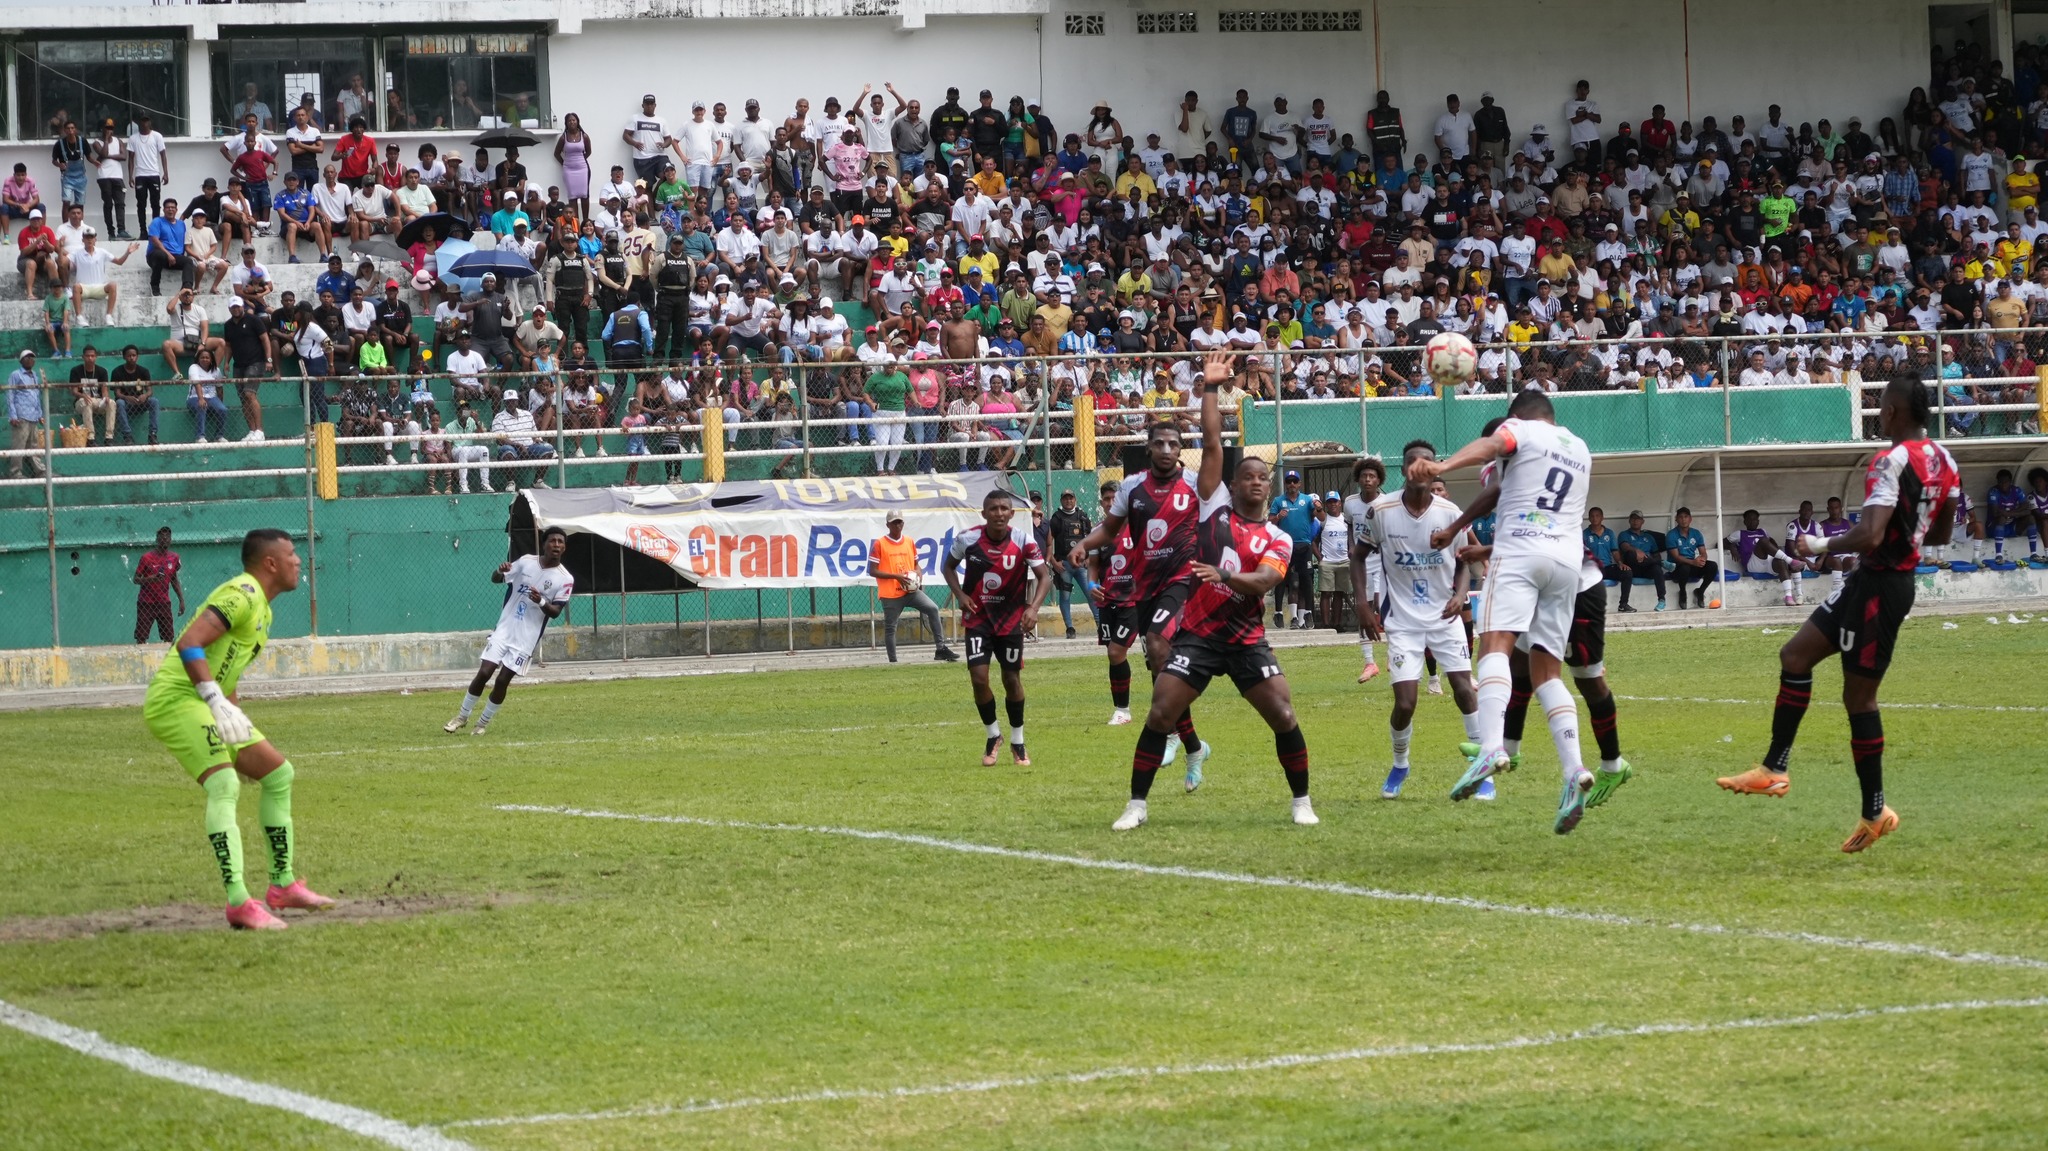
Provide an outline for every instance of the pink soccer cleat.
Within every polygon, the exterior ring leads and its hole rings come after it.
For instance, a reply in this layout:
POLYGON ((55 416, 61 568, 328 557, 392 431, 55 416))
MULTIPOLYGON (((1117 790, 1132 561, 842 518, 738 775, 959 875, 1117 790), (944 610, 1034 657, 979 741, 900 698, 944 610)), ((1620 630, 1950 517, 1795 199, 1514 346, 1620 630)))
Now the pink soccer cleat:
POLYGON ((1357 679, 1358 683, 1363 684, 1368 682, 1380 674, 1380 669, 1376 662, 1369 661, 1364 666, 1357 679))
POLYGON ((259 901, 251 899, 237 905, 231 905, 226 908, 226 918, 231 928, 239 930, 285 930, 288 924, 275 916, 259 901))
POLYGON ((335 900, 311 891, 302 880, 295 880, 289 887, 270 886, 264 899, 270 909, 277 910, 288 909, 323 910, 335 906, 335 900))

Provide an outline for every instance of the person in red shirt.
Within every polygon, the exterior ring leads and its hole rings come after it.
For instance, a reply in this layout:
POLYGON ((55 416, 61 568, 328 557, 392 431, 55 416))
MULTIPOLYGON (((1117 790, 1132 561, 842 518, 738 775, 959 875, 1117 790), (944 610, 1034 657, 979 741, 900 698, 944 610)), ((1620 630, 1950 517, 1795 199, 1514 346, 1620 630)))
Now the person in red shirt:
POLYGON ((177 615, 185 615, 184 595, 178 577, 182 558, 171 548, 172 530, 168 525, 157 529, 154 549, 144 553, 138 560, 132 581, 138 586, 134 639, 137 645, 145 643, 153 624, 162 642, 172 642, 174 627, 170 606, 172 593, 177 597, 177 615))
POLYGON ((29 211, 27 225, 16 237, 18 248, 18 262, 24 276, 27 299, 40 300, 37 288, 38 272, 47 277, 52 285, 60 284, 65 262, 55 233, 48 227, 42 209, 34 208, 29 211))
POLYGON ((349 132, 338 139, 332 158, 339 162, 339 178, 342 183, 354 186, 371 173, 373 165, 377 164, 377 146, 375 140, 366 134, 367 122, 362 116, 356 116, 349 121, 349 132))
POLYGON ((1665 106, 1658 104, 1653 106, 1650 117, 1640 122, 1637 128, 1637 134, 1646 153, 1651 154, 1669 149, 1676 137, 1676 126, 1666 117, 1665 106))

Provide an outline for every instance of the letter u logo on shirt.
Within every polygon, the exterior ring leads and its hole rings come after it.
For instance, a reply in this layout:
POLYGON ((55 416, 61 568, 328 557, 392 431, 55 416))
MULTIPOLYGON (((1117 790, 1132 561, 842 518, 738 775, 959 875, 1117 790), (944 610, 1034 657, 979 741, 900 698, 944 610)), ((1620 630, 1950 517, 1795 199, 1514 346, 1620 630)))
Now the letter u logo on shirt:
POLYGON ((1002 556, 1002 565, 1006 570, 1013 569, 1016 558, 1014 554, 1006 554, 1002 556))
POLYGON ((1176 492, 1172 499, 1172 505, 1175 511, 1185 511, 1189 505, 1189 498, 1186 492, 1176 492))

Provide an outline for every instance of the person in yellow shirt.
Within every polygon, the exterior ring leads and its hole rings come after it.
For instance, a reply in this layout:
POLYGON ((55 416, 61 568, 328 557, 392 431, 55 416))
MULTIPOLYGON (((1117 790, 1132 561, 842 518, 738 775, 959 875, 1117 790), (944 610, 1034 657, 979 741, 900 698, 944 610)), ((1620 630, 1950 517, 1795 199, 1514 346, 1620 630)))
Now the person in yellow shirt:
POLYGON ((937 606, 922 589, 922 564, 917 553, 917 541, 906 536, 904 514, 892 509, 885 516, 885 535, 872 541, 868 564, 869 574, 875 579, 884 614, 884 638, 888 662, 897 663, 896 635, 899 616, 907 609, 916 611, 922 618, 935 643, 934 660, 956 662, 960 657, 945 644, 937 606))
POLYGON ((983 195, 993 198, 999 197, 1007 188, 1007 180, 998 167, 994 157, 984 157, 981 162, 981 169, 972 177, 972 181, 983 195))
POLYGON ((1128 159, 1126 170, 1118 176, 1114 186, 1116 195, 1120 198, 1125 198, 1133 188, 1138 189, 1142 195, 1148 199, 1157 192, 1156 184, 1145 170, 1142 159, 1135 154, 1128 159))
POLYGON ((2040 176, 2030 167, 2023 163, 2017 163, 2004 180, 2010 216, 2016 219, 2028 208, 2037 205, 2042 185, 2040 176))
POLYGON ((2019 223, 2015 222, 2008 225, 2006 237, 2000 240, 1994 252, 1996 257, 2017 275, 2023 278, 2029 274, 2033 249, 2031 244, 2021 236, 2019 223))
POLYGON ((1142 397, 1142 406, 1149 408, 1170 408, 1182 405, 1180 394, 1172 387, 1169 373, 1163 371, 1154 373, 1151 387, 1142 397))
POLYGON ((1120 276, 1115 285, 1114 292, 1119 301, 1127 302, 1136 297, 1149 294, 1152 290, 1153 282, 1144 269, 1134 265, 1120 276))
POLYGON ((1505 330, 1509 342, 1519 349, 1526 349, 1541 337, 1542 329, 1530 319, 1528 311, 1524 308, 1517 317, 1505 330))
POLYGON ((984 285, 994 285, 999 283, 998 275, 1001 265, 997 255, 986 250, 984 237, 979 233, 974 233, 969 239, 968 250, 959 258, 956 269, 963 283, 967 280, 969 267, 979 266, 982 270, 984 285))

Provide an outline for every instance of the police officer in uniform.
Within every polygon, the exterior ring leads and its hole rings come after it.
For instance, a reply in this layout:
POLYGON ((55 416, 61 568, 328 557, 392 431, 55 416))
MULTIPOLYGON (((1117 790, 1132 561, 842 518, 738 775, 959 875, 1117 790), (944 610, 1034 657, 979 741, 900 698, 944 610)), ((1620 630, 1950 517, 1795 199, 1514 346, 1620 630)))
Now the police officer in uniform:
POLYGON ((654 277, 656 296, 652 312, 654 331, 651 358, 658 362, 665 357, 674 360, 686 360, 690 354, 688 331, 690 295, 695 277, 694 266, 686 254, 683 236, 671 235, 666 255, 654 277))

